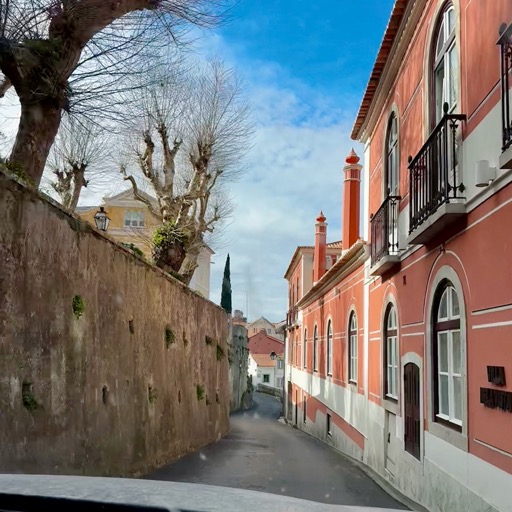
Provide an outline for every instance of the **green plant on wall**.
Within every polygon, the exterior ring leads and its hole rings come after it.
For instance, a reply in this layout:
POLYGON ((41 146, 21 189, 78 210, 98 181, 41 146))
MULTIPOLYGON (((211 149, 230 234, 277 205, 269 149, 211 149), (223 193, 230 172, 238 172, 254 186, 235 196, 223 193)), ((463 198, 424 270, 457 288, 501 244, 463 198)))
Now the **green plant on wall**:
POLYGON ((35 187, 35 183, 25 172, 21 165, 13 162, 5 161, 7 162, 3 162, 3 166, 12 174, 15 176, 26 185, 30 187, 35 187))
POLYGON ((85 311, 85 303, 83 299, 80 295, 75 295, 72 300, 72 308, 74 316, 78 319, 82 316, 85 311))
POLYGON ((169 325, 167 325, 165 329, 165 338, 166 348, 168 349, 172 343, 174 343, 176 339, 175 335, 173 331, 169 325))
POLYGON ((217 347, 216 356, 218 361, 222 360, 222 359, 225 355, 224 350, 221 345, 217 343, 217 347))
POLYGON ((205 389, 203 385, 199 384, 197 384, 196 387, 196 392, 198 401, 202 400, 204 398, 205 394, 205 389))
POLYGON ((22 398, 23 406, 29 411, 33 411, 38 408, 38 403, 33 393, 33 386, 32 382, 23 381, 22 386, 22 398))
POLYGON ((208 395, 206 395, 206 405, 211 405, 212 402, 209 400, 208 395))
POLYGON ((183 342, 185 346, 187 346, 189 342, 188 341, 186 334, 185 330, 184 332, 183 330, 183 342))
POLYGON ((208 345, 213 345, 215 342, 215 340, 211 337, 207 335, 205 337, 205 343, 208 345))
POLYGON ((143 259, 145 259, 144 252, 132 243, 122 243, 122 245, 128 249, 130 249, 134 254, 143 259))

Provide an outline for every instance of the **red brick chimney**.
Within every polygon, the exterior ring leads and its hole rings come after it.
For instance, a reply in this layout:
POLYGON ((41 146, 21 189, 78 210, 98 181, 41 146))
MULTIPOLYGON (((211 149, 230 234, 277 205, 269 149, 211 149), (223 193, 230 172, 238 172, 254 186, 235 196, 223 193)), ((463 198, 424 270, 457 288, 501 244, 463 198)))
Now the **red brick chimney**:
POLYGON ((352 148, 346 159, 346 165, 344 167, 343 206, 342 231, 342 244, 343 250, 347 250, 360 238, 359 234, 360 214, 360 174, 362 166, 358 163, 360 159, 352 148))
POLYGON ((326 272, 326 233, 327 227, 326 218, 321 211, 316 220, 315 229, 315 236, 314 259, 313 263, 314 267, 313 272, 313 283, 317 283, 326 272))

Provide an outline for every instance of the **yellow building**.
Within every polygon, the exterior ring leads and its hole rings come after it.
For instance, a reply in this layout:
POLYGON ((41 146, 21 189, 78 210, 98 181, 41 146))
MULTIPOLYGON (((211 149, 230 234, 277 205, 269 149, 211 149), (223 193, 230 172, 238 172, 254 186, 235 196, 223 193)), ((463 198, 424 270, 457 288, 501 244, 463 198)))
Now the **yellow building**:
MULTIPOLYGON (((110 220, 107 234, 117 241, 124 244, 132 244, 142 251, 147 261, 152 261, 152 245, 153 233, 160 223, 149 211, 145 204, 135 199, 132 189, 128 189, 116 195, 103 198, 103 206, 110 220)), ((190 288, 201 293, 204 297, 209 298, 210 286, 210 274, 211 256, 215 253, 206 245, 198 257, 198 266, 190 283, 190 288)), ((83 219, 95 226, 94 215, 98 211, 99 205, 78 207, 75 212, 83 219)), ((150 196, 141 192, 149 200, 157 207, 156 200, 150 196)))

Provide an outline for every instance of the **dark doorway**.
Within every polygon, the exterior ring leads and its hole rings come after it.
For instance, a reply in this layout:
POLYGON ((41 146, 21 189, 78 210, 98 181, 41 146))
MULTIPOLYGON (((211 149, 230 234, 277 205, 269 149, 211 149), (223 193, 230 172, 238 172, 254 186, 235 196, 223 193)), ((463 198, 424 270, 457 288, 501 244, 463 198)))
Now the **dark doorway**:
POLYGON ((420 461, 420 438, 421 426, 420 403, 420 374, 419 367, 413 363, 408 363, 404 368, 404 394, 405 416, 405 450, 420 461))

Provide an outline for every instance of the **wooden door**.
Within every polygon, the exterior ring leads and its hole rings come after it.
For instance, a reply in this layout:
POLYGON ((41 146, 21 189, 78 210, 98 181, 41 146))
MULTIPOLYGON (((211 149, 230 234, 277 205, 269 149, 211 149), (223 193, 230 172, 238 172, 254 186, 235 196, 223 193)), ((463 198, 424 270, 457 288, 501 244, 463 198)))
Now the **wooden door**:
POLYGON ((419 460, 420 460, 420 439, 421 431, 420 396, 420 374, 419 367, 413 363, 408 363, 404 368, 404 402, 405 430, 404 434, 406 451, 419 460))

